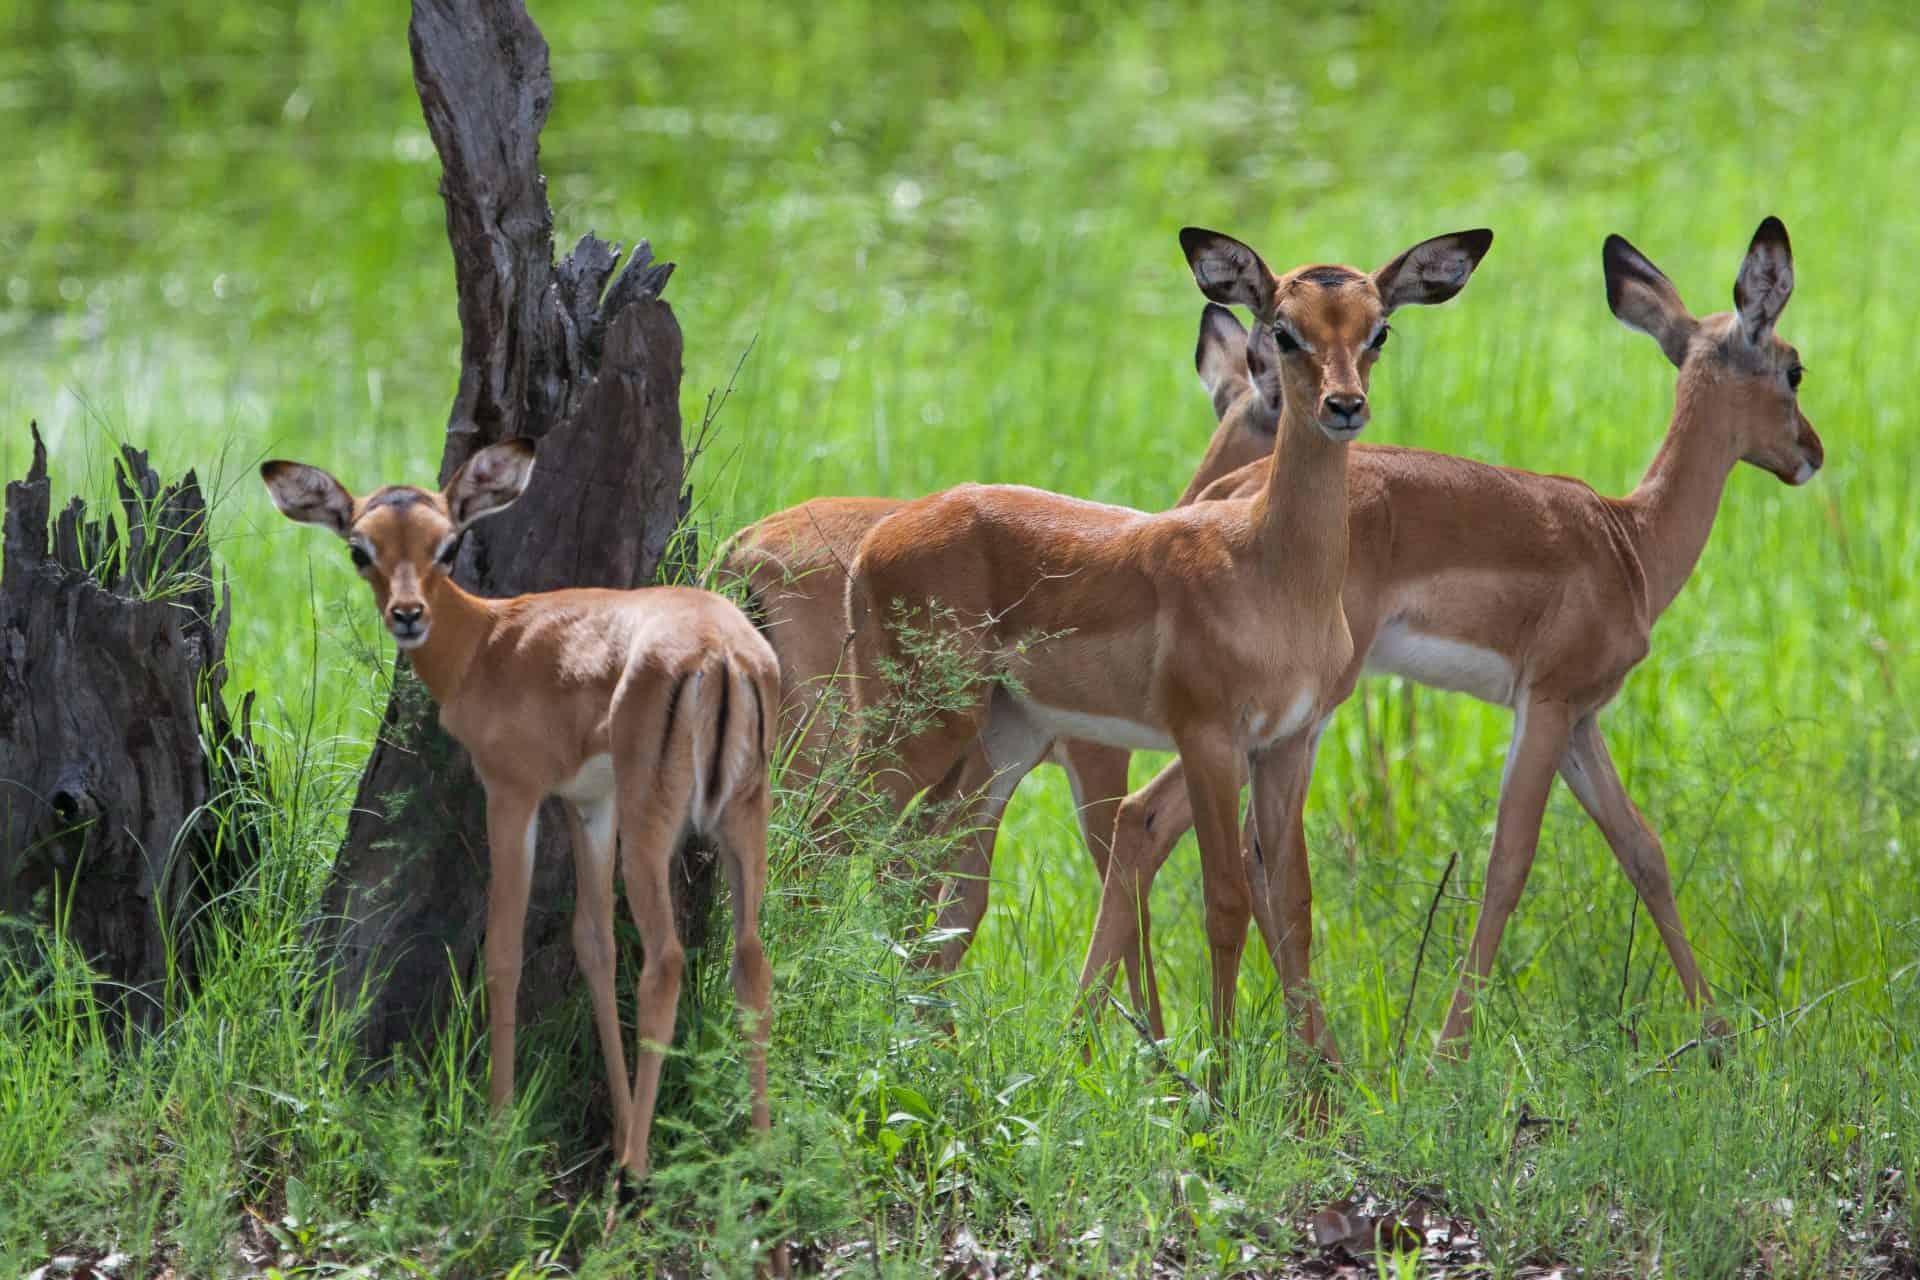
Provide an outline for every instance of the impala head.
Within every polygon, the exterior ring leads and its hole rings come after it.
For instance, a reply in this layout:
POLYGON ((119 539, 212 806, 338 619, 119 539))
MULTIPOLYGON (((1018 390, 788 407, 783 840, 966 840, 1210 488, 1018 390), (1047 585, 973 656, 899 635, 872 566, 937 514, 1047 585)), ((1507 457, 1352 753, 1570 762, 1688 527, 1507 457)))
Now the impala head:
POLYGON ((1277 277, 1247 245, 1219 233, 1188 226, 1179 235, 1200 291, 1217 304, 1246 306, 1256 318, 1245 352, 1249 377, 1273 412, 1289 401, 1313 416, 1323 434, 1339 443, 1354 438, 1368 423, 1367 380, 1389 333, 1387 318, 1402 305, 1443 303, 1462 289, 1492 242, 1491 230, 1463 231, 1421 242, 1370 274, 1346 266, 1308 265, 1277 277))
POLYGON ((1734 311, 1695 318, 1687 311, 1671 281, 1620 235, 1608 236, 1602 252, 1609 306, 1623 323, 1654 338, 1679 371, 1682 394, 1710 394, 1726 411, 1719 417, 1733 433, 1738 456, 1791 484, 1804 484, 1824 463, 1824 445, 1799 407, 1797 395, 1803 371, 1798 352, 1775 333, 1775 323, 1793 291, 1792 253, 1785 227, 1771 215, 1757 228, 1734 284, 1734 311))
POLYGON ((358 500, 325 470, 293 462, 272 460, 261 465, 262 478, 280 511, 294 521, 327 527, 347 542, 355 568, 371 587, 385 623, 401 650, 417 648, 426 641, 432 624, 432 600, 451 571, 461 534, 475 521, 506 508, 524 491, 531 477, 536 448, 531 439, 513 439, 486 448, 471 456, 441 493, 404 485, 385 486, 358 500))

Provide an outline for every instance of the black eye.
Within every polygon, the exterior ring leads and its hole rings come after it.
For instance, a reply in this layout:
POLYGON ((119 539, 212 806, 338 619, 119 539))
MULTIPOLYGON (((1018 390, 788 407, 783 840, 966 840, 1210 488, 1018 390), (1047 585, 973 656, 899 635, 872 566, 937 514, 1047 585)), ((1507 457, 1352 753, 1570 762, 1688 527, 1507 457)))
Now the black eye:
POLYGON ((371 565, 371 558, 365 550, 356 544, 350 547, 350 555, 353 563, 357 569, 365 569, 371 565))
POLYGON ((1369 349, 1377 352, 1383 348, 1391 331, 1390 326, 1383 324, 1369 344, 1369 349))
POLYGON ((1282 353, 1291 353, 1301 349, 1301 343, 1285 328, 1276 321, 1273 330, 1276 342, 1282 353))
POLYGON ((436 558, 436 562, 442 566, 452 568, 457 557, 464 533, 452 537, 446 542, 440 553, 436 558))
POLYGON ((1801 384, 1804 374, 1804 368, 1798 364, 1787 370, 1787 378, 1790 388, 1797 390, 1801 384))

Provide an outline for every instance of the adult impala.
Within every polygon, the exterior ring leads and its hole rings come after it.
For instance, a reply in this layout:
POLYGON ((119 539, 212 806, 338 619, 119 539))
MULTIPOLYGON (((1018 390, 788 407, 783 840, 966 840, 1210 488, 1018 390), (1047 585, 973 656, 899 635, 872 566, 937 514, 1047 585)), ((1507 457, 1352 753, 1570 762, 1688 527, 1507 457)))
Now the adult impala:
POLYGON ((279 509, 294 521, 324 526, 345 540, 392 636, 440 708, 441 725, 467 750, 486 792, 490 861, 485 958, 491 1053, 490 1102, 500 1110, 513 1095, 516 1000, 539 804, 549 795, 562 798, 577 868, 573 943, 591 995, 615 1113, 614 1149, 621 1165, 643 1178, 663 1047, 672 1040, 683 959, 669 893, 669 861, 683 839, 694 834, 715 845, 733 896, 733 985, 747 1018, 753 1125, 767 1130, 766 1065, 771 975, 758 935, 758 913, 765 882, 770 761, 779 688, 776 656, 742 613, 719 595, 691 589, 563 590, 494 600, 470 596, 452 581, 449 567, 460 536, 471 524, 512 504, 528 484, 536 452, 530 440, 512 440, 483 449, 466 462, 440 494, 411 486, 384 486, 361 500, 319 468, 283 461, 264 463, 261 474, 279 509), (645 953, 636 988, 637 1069, 629 1086, 616 1007, 613 876, 617 840, 628 901, 645 953))
POLYGON ((1238 792, 1244 767, 1262 794, 1291 780, 1272 771, 1317 724, 1352 651, 1339 597, 1347 559, 1346 471, 1348 444, 1368 422, 1367 379, 1387 336, 1387 317, 1401 305, 1441 303, 1462 289, 1491 242, 1490 231, 1467 231, 1422 242, 1374 272, 1310 265, 1277 277, 1252 249, 1226 236, 1189 227, 1180 236, 1197 283, 1210 299, 1247 305, 1260 321, 1246 354, 1250 377, 1269 406, 1280 410, 1277 446, 1258 491, 1248 500, 1202 503, 1152 516, 1015 486, 964 486, 908 504, 873 526, 854 559, 847 599, 855 706, 887 705, 885 671, 912 665, 897 621, 922 626, 946 613, 988 680, 959 708, 946 708, 904 736, 877 782, 897 809, 963 764, 978 745, 996 776, 1023 774, 1058 737, 1180 751, 1200 835, 1214 981, 1211 1008, 1215 1029, 1228 1031, 1251 900, 1238 842, 1238 792))
MULTIPOLYGON (((1358 447, 1349 466, 1350 543, 1344 603, 1355 650, 1328 703, 1344 699, 1364 670, 1390 673, 1513 708, 1515 717, 1480 914, 1442 1037, 1450 1052, 1464 1053, 1474 1004, 1535 856, 1546 798, 1557 770, 1601 831, 1657 926, 1688 1001, 1702 1009, 1710 1035, 1724 1032, 1683 930, 1662 845, 1623 788, 1596 719, 1649 649, 1649 630, 1685 584, 1706 543, 1729 473, 1744 460, 1795 486, 1809 480, 1824 462, 1821 442, 1799 407, 1800 357, 1773 329, 1793 287, 1791 250, 1783 224, 1770 216, 1757 229, 1735 281, 1735 311, 1695 319, 1663 273, 1619 235, 1606 239, 1603 260, 1608 303, 1622 323, 1652 336, 1679 371, 1674 408, 1663 443, 1639 487, 1624 499, 1602 498, 1584 483, 1410 449, 1358 447)), ((1255 912, 1294 1006, 1307 1020, 1307 1034, 1331 1054, 1333 1045, 1307 983, 1310 897, 1302 814, 1318 728, 1280 748, 1293 772, 1281 806, 1257 805, 1249 830, 1250 876, 1269 879, 1267 909, 1255 912)), ((1132 908, 1192 817, 1178 763, 1123 804, 1084 981, 1092 981, 1137 945, 1132 908)), ((1263 480, 1255 467, 1215 483, 1203 499, 1252 493, 1263 480)), ((1241 381, 1210 386, 1216 401, 1256 395, 1241 381)))
MULTIPOLYGON (((743 587, 750 611, 779 658, 782 684, 781 721, 788 781, 805 784, 818 777, 836 733, 852 734, 825 699, 830 690, 850 699, 847 688, 845 599, 848 569, 862 539, 880 520, 907 504, 906 498, 820 497, 765 517, 737 533, 715 562, 714 581, 743 587)), ((960 796, 976 790, 980 800, 957 816, 968 834, 948 872, 953 880, 938 923, 945 939, 936 955, 943 969, 959 965, 986 911, 993 848, 1004 806, 1020 779, 1009 769, 991 787, 992 770, 977 746, 944 790, 960 796)), ((1098 878, 1104 880, 1116 809, 1128 789, 1129 751, 1066 738, 1055 743, 1048 757, 1066 772, 1080 826, 1098 878)), ((1186 505, 1213 482, 1273 452, 1278 414, 1255 394, 1237 404, 1217 403, 1218 424, 1177 505, 1186 505)), ((1225 309, 1210 305, 1210 319, 1231 329, 1238 341, 1203 328, 1195 364, 1209 386, 1247 387, 1245 333, 1225 309)), ((1162 1026, 1150 950, 1124 957, 1131 989, 1156 1028, 1162 1026)))

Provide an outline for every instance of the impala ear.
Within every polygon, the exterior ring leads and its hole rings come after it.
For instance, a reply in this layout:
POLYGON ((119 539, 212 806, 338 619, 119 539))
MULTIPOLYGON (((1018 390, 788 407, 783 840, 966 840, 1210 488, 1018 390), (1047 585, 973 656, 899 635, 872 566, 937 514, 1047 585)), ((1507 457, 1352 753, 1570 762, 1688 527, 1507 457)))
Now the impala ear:
POLYGON ((505 509, 523 493, 530 480, 537 447, 532 439, 523 437, 504 441, 481 450, 463 464, 446 487, 444 497, 457 529, 464 530, 475 521, 505 509))
POLYGON ((1619 235, 1609 235, 1603 245, 1603 264, 1609 308, 1624 325, 1652 336, 1673 364, 1681 367, 1698 322, 1691 316, 1670 280, 1644 255, 1619 235))
POLYGON ((1742 333, 1750 344, 1758 345, 1773 328, 1792 293, 1794 282, 1791 248, 1785 227, 1777 217, 1768 216, 1757 229, 1735 282, 1734 299, 1742 333))
POLYGON ((1253 386, 1258 392, 1267 409, 1277 415, 1282 411, 1284 399, 1281 371, 1283 358, 1275 337, 1272 324, 1257 323, 1248 335, 1246 350, 1246 369, 1253 386))
POLYGON ((1249 389, 1251 378, 1248 362, 1248 334, 1235 315, 1225 307, 1210 302, 1203 310, 1195 356, 1196 369, 1202 383, 1208 391, 1217 417, 1224 416, 1229 407, 1249 389))
POLYGON ((1257 253, 1242 242, 1223 234, 1196 227, 1185 227, 1180 232, 1180 241, 1197 284, 1204 295, 1217 304, 1246 306, 1260 320, 1270 320, 1274 309, 1275 277, 1257 253))
POLYGON ((1426 240, 1401 253, 1373 275, 1388 314, 1404 305, 1434 305, 1454 297, 1466 284, 1493 241, 1493 231, 1483 228, 1449 234, 1426 240))
POLYGON ((260 471, 262 479, 279 510, 290 519, 297 522, 324 526, 344 538, 353 519, 355 499, 334 477, 320 468, 284 460, 271 460, 262 464, 260 471))

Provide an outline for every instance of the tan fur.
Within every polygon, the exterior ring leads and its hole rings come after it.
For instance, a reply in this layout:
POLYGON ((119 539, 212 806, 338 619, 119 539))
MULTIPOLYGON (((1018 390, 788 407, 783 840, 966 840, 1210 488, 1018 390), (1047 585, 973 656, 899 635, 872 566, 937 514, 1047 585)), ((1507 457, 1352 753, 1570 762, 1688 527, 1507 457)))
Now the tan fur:
MULTIPOLYGON (((1490 971, 1498 941, 1532 864, 1546 794, 1557 769, 1599 826, 1657 925, 1689 1001, 1707 1009, 1709 1030, 1721 1029, 1680 922, 1662 846, 1619 782, 1596 718, 1648 650, 1650 628, 1685 583, 1707 540, 1726 477, 1744 459, 1791 482, 1823 461, 1824 451, 1783 376, 1798 356, 1767 327, 1759 344, 1746 341, 1729 313, 1693 320, 1661 277, 1614 291, 1621 318, 1681 354, 1682 364, 1668 433, 1641 485, 1625 499, 1604 498, 1578 480, 1499 467, 1412 449, 1360 446, 1353 450, 1348 471, 1350 549, 1343 600, 1355 654, 1330 695, 1335 704, 1350 693, 1385 627, 1403 627, 1500 655, 1513 668, 1516 727, 1488 871, 1484 908, 1442 1039, 1464 1053, 1475 989, 1490 971)), ((1121 807, 1108 886, 1087 974, 1134 946, 1130 907, 1192 820, 1178 762, 1121 807)), ((1296 778, 1281 809, 1258 809, 1246 843, 1261 842, 1264 858, 1249 860, 1255 875, 1280 867, 1261 925, 1284 982, 1306 983, 1309 896, 1301 812, 1312 756, 1310 745, 1295 757, 1296 778)), ((1266 482, 1261 467, 1249 467, 1208 487, 1201 500, 1240 500, 1266 482)), ((1243 378, 1235 406, 1259 400, 1243 378)))
POLYGON ((1251 899, 1238 847, 1237 796, 1243 766, 1261 788, 1284 746, 1306 739, 1353 654, 1339 595, 1347 557, 1346 442, 1367 420, 1366 385, 1384 320, 1395 301, 1438 302, 1459 289, 1492 238, 1483 232, 1425 242, 1376 273, 1309 267, 1276 277, 1239 242, 1190 229, 1182 238, 1202 290, 1221 301, 1250 301, 1260 322, 1247 364, 1269 403, 1283 402, 1276 450, 1250 496, 1149 515, 1014 486, 965 486, 905 505, 873 527, 853 562, 848 601, 856 705, 885 705, 884 669, 909 662, 894 621, 926 626, 948 610, 988 674, 1008 679, 1018 694, 990 682, 974 700, 899 743, 898 762, 878 779, 896 808, 943 779, 983 743, 994 766, 1035 757, 1070 719, 1075 735, 1127 746, 1161 741, 1180 750, 1199 823, 1214 977, 1212 1009, 1216 1030, 1228 1030, 1251 899), (1270 326, 1280 327, 1299 348, 1282 355, 1270 326), (1442 283, 1426 279, 1430 265, 1445 267, 1442 283))
POLYGON ((643 1176, 663 1046, 671 1042, 683 958, 667 878, 673 853, 690 833, 716 846, 734 896, 734 983, 748 1026, 754 1126, 769 1127, 764 1078, 771 977, 756 923, 766 875, 768 767, 776 739, 780 672, 772 649, 734 605, 710 592, 672 586, 626 591, 577 589, 490 600, 464 592, 435 558, 464 525, 513 501, 531 473, 532 449, 515 441, 479 453, 442 493, 393 486, 356 501, 325 472, 291 463, 268 462, 262 476, 289 518, 328 525, 373 559, 362 571, 391 630, 411 639, 413 609, 425 634, 407 656, 439 707, 442 725, 468 752, 486 793, 490 858, 485 964, 491 1043, 490 1101, 499 1110, 512 1096, 516 1001, 537 807, 551 794, 564 798, 576 864, 575 946, 590 991, 615 1110, 614 1151, 634 1176, 643 1176), (613 876, 616 838, 628 899, 646 956, 637 986, 636 1071, 629 1084, 614 996, 613 876), (343 529, 334 517, 343 506, 351 513, 343 529))

